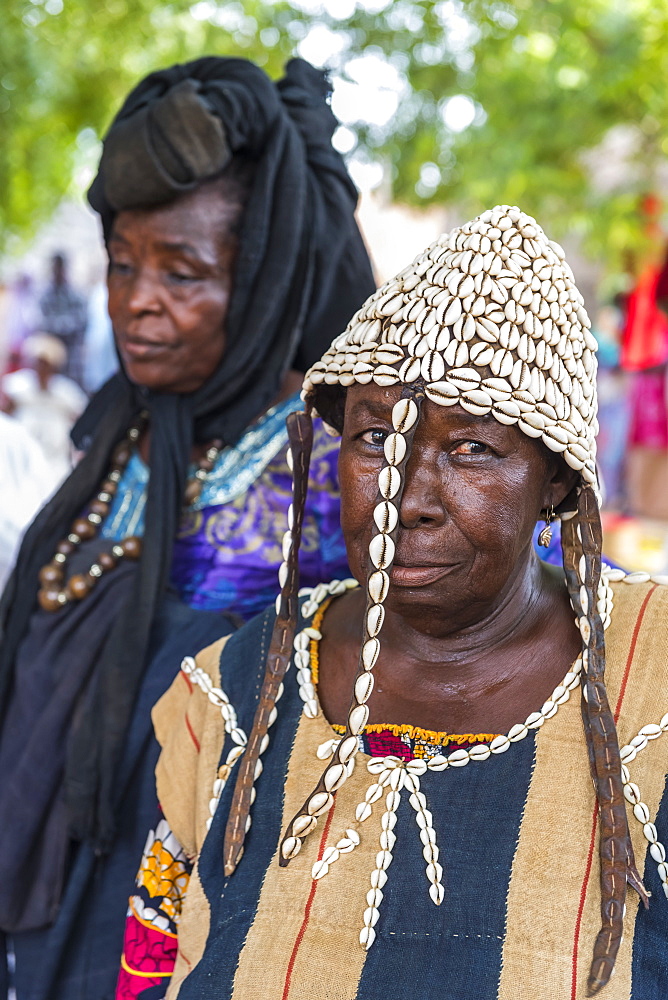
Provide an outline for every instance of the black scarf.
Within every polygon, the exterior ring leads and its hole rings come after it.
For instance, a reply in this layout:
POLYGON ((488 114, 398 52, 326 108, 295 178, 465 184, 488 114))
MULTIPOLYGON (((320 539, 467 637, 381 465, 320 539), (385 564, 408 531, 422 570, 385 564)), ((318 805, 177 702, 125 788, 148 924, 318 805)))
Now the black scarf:
POLYGON ((118 763, 145 665, 150 629, 169 579, 172 551, 192 444, 218 437, 231 446, 275 397, 287 368, 305 369, 317 359, 374 287, 369 261, 354 218, 357 193, 330 139, 337 123, 329 107, 327 78, 300 59, 289 62, 284 79, 274 85, 261 69, 241 59, 209 57, 151 74, 130 94, 106 136, 99 173, 88 195, 108 234, 116 211, 126 208, 166 201, 218 173, 237 152, 256 159, 254 182, 244 214, 232 296, 227 321, 228 347, 217 371, 202 388, 187 396, 141 391, 120 372, 97 393, 74 429, 73 440, 87 454, 29 528, 0 606, 0 723, 12 696, 14 663, 35 607, 39 569, 53 557, 56 546, 103 479, 113 449, 140 408, 150 411, 151 447, 145 534, 141 562, 124 598, 108 609, 115 621, 93 667, 90 697, 69 724, 65 768, 68 818, 72 835, 107 850, 113 840, 118 763), (127 183, 128 164, 139 163, 142 170, 127 183))

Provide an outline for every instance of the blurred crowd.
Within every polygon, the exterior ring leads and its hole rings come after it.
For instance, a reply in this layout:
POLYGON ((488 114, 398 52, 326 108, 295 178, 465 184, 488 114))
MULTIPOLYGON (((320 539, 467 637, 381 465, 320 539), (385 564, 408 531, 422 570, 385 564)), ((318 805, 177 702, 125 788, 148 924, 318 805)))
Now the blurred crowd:
POLYGON ((89 397, 118 367, 110 322, 107 314, 105 285, 94 286, 86 295, 71 284, 66 255, 55 252, 49 263, 49 281, 40 289, 31 275, 21 272, 7 288, 3 325, 0 331, 0 465, 4 473, 0 479, 0 588, 12 564, 21 532, 47 498, 51 496, 70 471, 76 458, 70 440, 70 429, 85 408, 89 397))

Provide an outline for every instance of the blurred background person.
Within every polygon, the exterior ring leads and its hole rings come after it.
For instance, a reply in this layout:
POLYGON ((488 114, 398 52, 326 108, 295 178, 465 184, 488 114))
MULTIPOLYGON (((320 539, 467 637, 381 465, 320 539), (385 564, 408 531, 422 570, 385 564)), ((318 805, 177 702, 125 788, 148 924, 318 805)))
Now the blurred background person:
POLYGON ((601 307, 595 315, 592 330, 598 343, 598 373, 597 377, 599 433, 597 437, 597 464, 607 509, 617 511, 623 510, 625 506, 625 493, 624 470, 628 444, 630 412, 628 394, 629 376, 620 367, 620 343, 622 316, 619 309, 615 305, 610 304, 601 307))
POLYGON ((83 344, 87 321, 86 300, 71 286, 68 274, 67 259, 63 253, 55 253, 51 259, 51 281, 41 297, 39 305, 41 314, 40 325, 41 330, 59 338, 67 350, 64 374, 83 385, 83 344))
POLYGON ((108 294, 105 274, 92 282, 88 296, 87 323, 84 339, 83 358, 84 388, 92 395, 118 370, 119 364, 114 342, 113 331, 108 309, 108 294))
POLYGON ((40 312, 35 291, 33 278, 30 274, 22 272, 8 285, 6 307, 4 318, 4 344, 6 355, 4 366, 6 371, 12 371, 20 366, 22 357, 21 353, 24 340, 37 330, 39 324, 40 312))
MULTIPOLYGON (((157 809, 153 774, 158 749, 151 732, 150 707, 175 676, 182 657, 251 617, 275 598, 292 496, 285 417, 299 405, 302 376, 374 287, 370 263, 355 220, 357 192, 331 140, 335 127, 326 76, 301 60, 292 60, 278 84, 247 60, 210 57, 152 73, 130 93, 109 129, 89 199, 101 218, 109 259, 109 309, 122 369, 94 396, 72 434, 86 454, 28 531, 2 601, 0 655, 0 853, 10 877, 0 881, 0 928, 11 935, 18 1000, 101 1000, 114 994, 127 901, 144 839, 157 809)), ((315 429, 303 538, 302 579, 306 585, 347 575, 347 560, 339 521, 338 446, 319 423, 315 429)))
POLYGON ((46 498, 52 493, 54 485, 52 472, 39 445, 21 424, 0 411, 0 589, 4 586, 14 561, 22 533, 46 498))
POLYGON ((63 342, 50 334, 35 333, 23 342, 22 355, 27 366, 5 375, 0 383, 6 402, 3 409, 24 426, 41 447, 51 472, 53 489, 71 471, 73 452, 70 436, 72 426, 87 406, 88 398, 76 382, 61 373, 66 366, 67 352, 63 342))

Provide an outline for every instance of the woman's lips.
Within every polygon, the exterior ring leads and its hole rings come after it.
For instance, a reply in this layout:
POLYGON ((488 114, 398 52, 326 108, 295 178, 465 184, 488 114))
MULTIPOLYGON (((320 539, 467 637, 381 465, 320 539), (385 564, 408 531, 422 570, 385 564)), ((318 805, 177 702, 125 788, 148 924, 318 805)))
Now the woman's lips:
POLYGON ((395 564, 392 568, 390 576, 392 584, 405 587, 416 587, 425 586, 436 582, 454 569, 454 565, 438 566, 399 566, 395 564))
POLYGON ((148 360, 165 354, 169 349, 169 345, 159 342, 132 340, 125 340, 120 347, 121 353, 125 354, 133 359, 148 360))

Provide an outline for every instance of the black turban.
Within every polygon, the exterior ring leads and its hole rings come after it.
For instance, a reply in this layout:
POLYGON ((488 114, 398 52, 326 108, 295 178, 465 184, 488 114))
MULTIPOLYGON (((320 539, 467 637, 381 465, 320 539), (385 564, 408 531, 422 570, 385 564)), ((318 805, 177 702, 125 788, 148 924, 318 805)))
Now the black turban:
POLYGON ((4 712, 11 696, 14 660, 35 606, 39 569, 52 558, 57 544, 105 476, 112 450, 140 409, 149 409, 151 425, 150 474, 143 552, 136 575, 121 603, 107 610, 114 623, 92 671, 86 709, 69 725, 65 774, 71 831, 105 849, 113 838, 118 763, 146 660, 150 630, 169 580, 172 547, 193 443, 219 438, 231 446, 276 396, 287 368, 305 369, 317 359, 374 288, 370 264, 354 218, 357 193, 331 140, 336 121, 329 106, 327 78, 301 59, 289 62, 284 79, 274 84, 261 69, 242 59, 209 57, 148 75, 129 95, 105 138, 99 172, 89 192, 90 203, 100 214, 107 237, 118 210, 167 202, 221 172, 236 154, 255 160, 253 181, 242 221, 234 282, 227 321, 227 350, 215 374, 190 396, 150 392, 133 387, 122 370, 99 391, 74 429, 73 439, 87 454, 29 529, 0 606, 0 706, 4 712))

